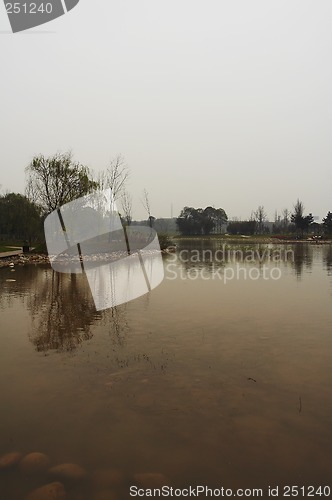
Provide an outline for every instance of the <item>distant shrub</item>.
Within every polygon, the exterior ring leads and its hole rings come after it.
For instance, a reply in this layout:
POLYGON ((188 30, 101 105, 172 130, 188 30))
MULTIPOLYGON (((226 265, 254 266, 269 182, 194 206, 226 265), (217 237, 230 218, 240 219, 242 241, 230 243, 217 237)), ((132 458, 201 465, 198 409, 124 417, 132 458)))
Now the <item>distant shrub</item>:
POLYGON ((164 233, 159 233, 158 236, 160 246, 162 250, 166 250, 165 249, 173 244, 173 242, 171 238, 168 234, 164 233))

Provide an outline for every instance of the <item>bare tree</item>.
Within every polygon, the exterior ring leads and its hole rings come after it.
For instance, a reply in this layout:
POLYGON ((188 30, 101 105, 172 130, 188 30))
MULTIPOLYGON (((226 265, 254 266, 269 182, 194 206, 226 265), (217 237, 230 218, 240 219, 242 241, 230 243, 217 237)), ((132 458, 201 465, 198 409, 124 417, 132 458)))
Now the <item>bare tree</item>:
POLYGON ((282 222, 282 226, 284 231, 287 231, 289 228, 291 214, 289 210, 286 208, 282 210, 282 218, 283 216, 282 222))
POLYGON ((113 197, 115 201, 120 198, 124 191, 126 182, 127 182, 129 175, 129 170, 127 165, 122 155, 118 155, 113 159, 111 160, 110 164, 105 171, 100 173, 98 177, 98 184, 100 189, 104 189, 111 188, 113 197))
POLYGON ((257 224, 257 230, 258 234, 262 234, 264 231, 264 227, 265 227, 264 223, 266 222, 267 218, 266 212, 265 211, 264 206, 259 206, 255 212, 254 213, 254 218, 257 224))
POLYGON ((149 194, 145 188, 143 191, 143 198, 142 203, 148 215, 149 226, 152 228, 154 218, 151 214, 151 212, 149 194))
POLYGON ((149 216, 151 215, 150 206, 149 195, 146 189, 144 189, 143 192, 143 198, 142 203, 149 216))
POLYGON ((281 217, 277 210, 275 210, 274 219, 274 223, 280 225, 281 221, 281 217))
POLYGON ((122 206, 124 217, 125 220, 128 226, 131 224, 132 220, 132 198, 130 194, 125 190, 123 193, 122 198, 122 206))
POLYGON ((29 201, 33 203, 37 203, 38 201, 38 191, 34 177, 34 176, 29 175, 27 179, 27 181, 25 189, 25 195, 29 201))

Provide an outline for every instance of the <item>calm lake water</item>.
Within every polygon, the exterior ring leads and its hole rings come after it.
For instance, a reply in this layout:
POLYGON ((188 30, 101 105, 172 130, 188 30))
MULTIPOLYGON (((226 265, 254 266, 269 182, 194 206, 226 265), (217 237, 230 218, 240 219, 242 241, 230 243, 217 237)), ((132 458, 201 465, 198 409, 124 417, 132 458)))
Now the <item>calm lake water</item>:
MULTIPOLYGON (((0 454, 15 450, 25 452, 40 451, 49 455, 53 463, 75 462, 86 468, 88 473, 105 468, 120 468, 126 476, 126 485, 119 490, 119 498, 128 499, 133 473, 160 472, 177 488, 200 484, 214 487, 267 489, 268 485, 332 485, 332 245, 248 246, 222 248, 220 241, 183 241, 176 252, 164 258, 165 278, 161 285, 145 296, 115 308, 97 313, 85 276, 55 274, 48 265, 30 265, 0 270, 0 377, 1 383, 0 454), (233 252, 241 247, 244 254, 233 252)), ((0 498, 7 500, 21 499, 32 487, 32 480, 20 476, 15 472, 0 474, 0 498)), ((91 500, 94 494, 87 484, 69 491, 69 498, 91 500)))

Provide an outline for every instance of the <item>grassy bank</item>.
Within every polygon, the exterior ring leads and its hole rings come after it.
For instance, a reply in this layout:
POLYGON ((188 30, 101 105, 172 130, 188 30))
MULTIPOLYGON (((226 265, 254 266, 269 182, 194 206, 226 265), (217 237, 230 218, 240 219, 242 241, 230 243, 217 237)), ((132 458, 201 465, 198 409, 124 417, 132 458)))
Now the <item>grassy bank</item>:
POLYGON ((188 240, 193 241, 209 241, 214 240, 232 244, 257 244, 262 243, 266 244, 273 243, 281 244, 306 243, 332 243, 332 237, 327 237, 323 239, 317 240, 309 236, 299 239, 292 235, 280 235, 276 236, 272 235, 253 235, 249 236, 239 235, 233 235, 213 234, 211 235, 205 235, 185 236, 179 235, 173 236, 173 241, 184 241, 188 240))
POLYGON ((8 252, 14 250, 22 249, 23 245, 24 244, 22 240, 8 239, 0 239, 0 252, 8 252))

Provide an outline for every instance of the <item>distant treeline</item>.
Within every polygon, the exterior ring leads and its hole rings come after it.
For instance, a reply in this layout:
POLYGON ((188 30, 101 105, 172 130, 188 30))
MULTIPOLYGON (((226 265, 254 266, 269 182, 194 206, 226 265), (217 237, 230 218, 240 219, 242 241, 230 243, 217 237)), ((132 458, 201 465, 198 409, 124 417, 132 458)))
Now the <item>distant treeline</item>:
POLYGON ((332 213, 329 211, 321 224, 314 221, 314 216, 310 213, 305 216, 303 203, 299 200, 296 201, 292 214, 288 209, 283 210, 282 217, 276 213, 274 222, 269 222, 263 206, 259 206, 257 210, 253 211, 249 220, 235 220, 229 221, 226 213, 222 208, 216 209, 210 206, 204 209, 189 207, 184 207, 176 221, 179 232, 183 235, 203 235, 227 233, 233 235, 257 235, 272 234, 276 235, 289 234, 293 234, 302 236, 309 233, 320 235, 332 235, 332 213))
MULTIPOLYGON (((43 222, 48 214, 69 202, 99 189, 104 190, 110 188, 117 205, 123 225, 139 224, 133 220, 131 195, 125 189, 129 171, 122 157, 118 156, 111 161, 110 165, 95 178, 89 168, 73 160, 72 153, 58 153, 50 157, 36 156, 26 168, 27 179, 26 194, 8 193, 0 195, 0 240, 6 240, 36 242, 44 242, 43 222)), ((144 189, 142 202, 147 214, 145 223, 156 230, 159 234, 164 233, 173 234, 177 232, 184 235, 203 235, 228 233, 248 235, 272 233, 277 234, 295 233, 303 236, 305 233, 332 234, 332 213, 328 212, 321 225, 315 222, 311 213, 305 215, 303 203, 298 199, 292 212, 285 208, 279 216, 276 212, 274 223, 268 222, 264 206, 259 206, 256 211, 253 211, 249 220, 229 220, 224 209, 208 206, 204 209, 185 206, 177 218, 156 219, 152 214, 148 192, 144 189)))

